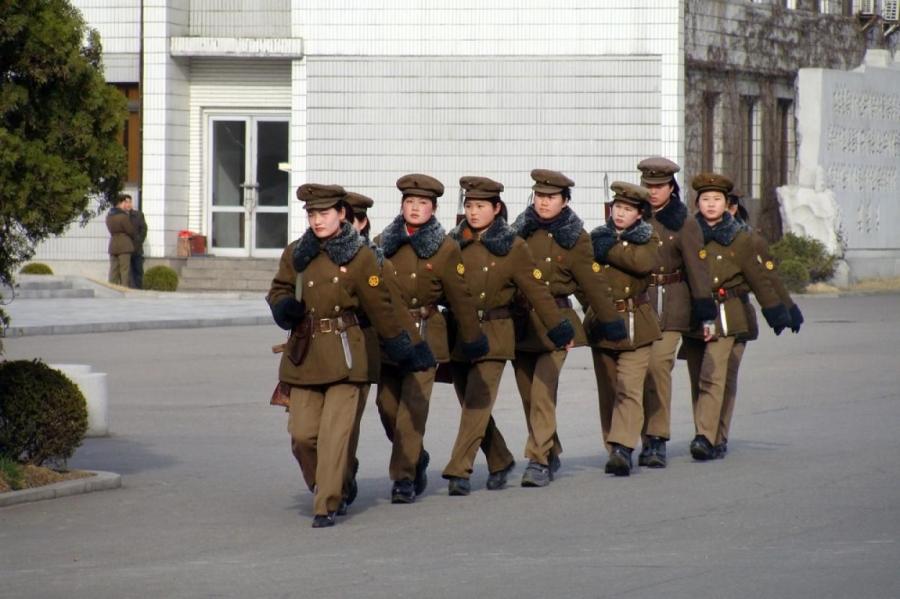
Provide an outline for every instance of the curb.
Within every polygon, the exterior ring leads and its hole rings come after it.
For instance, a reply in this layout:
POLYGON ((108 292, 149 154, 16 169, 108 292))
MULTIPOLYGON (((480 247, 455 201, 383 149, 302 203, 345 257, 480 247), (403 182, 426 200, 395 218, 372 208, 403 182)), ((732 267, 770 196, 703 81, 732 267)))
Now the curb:
POLYGON ((39 325, 11 326, 6 329, 5 336, 9 338, 28 336, 95 333, 120 332, 143 330, 199 328, 243 326, 254 326, 272 324, 272 317, 268 315, 251 317, 227 317, 211 319, 169 319, 138 321, 90 323, 61 325, 39 325))
POLYGON ((51 484, 41 487, 8 492, 0 494, 0 508, 23 503, 32 502, 117 488, 121 487, 121 475, 112 472, 96 471, 87 470, 86 472, 91 472, 94 476, 51 484))

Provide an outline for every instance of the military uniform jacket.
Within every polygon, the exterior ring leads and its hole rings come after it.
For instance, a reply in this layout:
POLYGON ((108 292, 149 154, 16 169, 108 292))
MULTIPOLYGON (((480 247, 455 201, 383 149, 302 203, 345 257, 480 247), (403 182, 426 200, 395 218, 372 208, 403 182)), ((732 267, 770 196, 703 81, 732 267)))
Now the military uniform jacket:
MULTIPOLYGON (((391 303, 389 290, 381 275, 375 254, 349 224, 344 223, 338 236, 321 243, 310 229, 297 241, 291 243, 282 254, 278 270, 266 299, 275 315, 286 300, 296 297, 296 284, 302 284, 302 303, 305 307, 305 314, 316 324, 338 317, 346 311, 363 311, 392 354, 401 355, 411 351, 411 340, 402 327, 403 317, 391 303), (298 282, 298 273, 303 275, 298 282)), ((345 328, 352 358, 352 368, 346 363, 341 336, 338 332, 313 329, 305 359, 297 366, 288 358, 290 345, 297 339, 292 336, 280 362, 279 381, 298 386, 311 386, 338 383, 374 383, 370 372, 365 334, 359 325, 345 328)))
MULTIPOLYGON (((527 243, 545 286, 555 298, 567 298, 578 290, 580 299, 589 305, 602 321, 609 322, 618 318, 613 304, 608 282, 600 267, 594 260, 589 236, 583 227, 583 222, 568 206, 551 222, 541 221, 531 205, 522 212, 511 227, 527 243)), ((555 345, 547 336, 547 330, 538 314, 526 301, 527 312, 524 316, 525 321, 522 333, 517 341, 516 350, 528 352, 545 352, 555 350, 555 345)), ((561 307, 562 314, 572 323, 575 333, 575 346, 587 345, 587 337, 581 322, 573 308, 561 307)))
POLYGON ((680 274, 681 281, 660 285, 651 284, 648 291, 652 307, 658 314, 662 331, 690 331, 692 319, 692 307, 695 311, 693 323, 715 319, 715 305, 709 291, 711 286, 709 270, 705 261, 699 257, 704 244, 700 227, 696 220, 688 217, 687 208, 678 198, 672 198, 667 205, 655 213, 650 222, 659 238, 659 263, 653 274, 665 277, 680 274))
MULTIPOLYGON (((768 267, 765 271, 769 274, 770 282, 781 301, 789 311, 795 305, 778 272, 771 255, 768 243, 761 234, 742 221, 738 220, 739 226, 750 234, 755 252, 762 257, 764 266, 772 265, 771 271, 768 267)), ((748 321, 748 332, 737 337, 742 341, 750 341, 758 338, 759 331, 756 312, 748 296, 744 295, 742 299, 748 321)))
MULTIPOLYGON (((696 218, 704 235, 705 245, 701 257, 709 263, 713 295, 716 299, 718 314, 716 324, 718 336, 743 336, 751 331, 743 296, 752 291, 762 307, 764 317, 772 328, 790 326, 791 322, 786 308, 782 303, 772 283, 770 273, 775 270, 772 261, 766 261, 756 248, 751 233, 742 230, 730 214, 726 213, 721 221, 711 228, 698 213, 696 218)), ((688 335, 703 338, 702 329, 698 326, 688 335)))
POLYGON ((408 310, 420 310, 424 308, 429 312, 425 325, 425 339, 438 362, 447 362, 450 358, 450 352, 446 319, 442 313, 428 310, 429 306, 444 304, 452 310, 458 323, 461 336, 466 342, 474 342, 481 336, 475 303, 464 280, 462 261, 458 244, 449 239, 440 224, 434 217, 409 236, 403 216, 399 214, 375 240, 391 263, 399 289, 399 296, 402 306, 408 310))
MULTIPOLYGON (((491 350, 482 359, 506 360, 514 359, 516 346, 514 322, 510 315, 506 317, 492 318, 491 311, 498 309, 511 309, 516 294, 520 291, 532 306, 542 325, 552 338, 567 337, 564 343, 573 337, 572 325, 564 318, 543 279, 543 273, 537 266, 527 245, 502 218, 498 217, 481 235, 476 235, 465 220, 450 232, 450 237, 456 241, 461 249, 466 283, 476 300, 478 312, 482 317, 481 329, 487 337, 491 350)), ((453 360, 465 360, 458 342, 452 353, 453 360)))
MULTIPOLYGON (((591 232, 594 259, 600 264, 609 284, 610 291, 617 304, 618 317, 629 327, 628 319, 633 318, 633 335, 619 341, 611 341, 607 339, 592 340, 592 347, 624 351, 636 349, 652 343, 662 337, 657 316, 651 305, 641 301, 649 285, 649 275, 658 269, 658 248, 659 238, 650 224, 640 221, 625 231, 617 232, 610 218, 606 225, 601 225, 591 232)), ((590 332, 596 319, 593 309, 588 309, 585 318, 585 328, 590 332)))
POLYGON ((134 248, 134 254, 139 255, 143 255, 143 247, 147 234, 148 229, 145 218, 142 212, 138 210, 133 210, 129 212, 129 216, 135 231, 133 238, 134 248))
POLYGON ((133 253, 135 249, 133 238, 135 234, 135 229, 128 213, 117 207, 113 207, 108 213, 106 217, 106 225, 111 237, 108 246, 108 254, 113 255, 133 253))

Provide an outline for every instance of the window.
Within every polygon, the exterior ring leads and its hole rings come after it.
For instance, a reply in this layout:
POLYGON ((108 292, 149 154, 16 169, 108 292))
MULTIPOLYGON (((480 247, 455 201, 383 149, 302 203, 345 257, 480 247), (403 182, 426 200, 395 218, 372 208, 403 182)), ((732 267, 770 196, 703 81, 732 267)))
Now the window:
POLYGON ((717 109, 719 94, 712 92, 705 92, 703 98, 704 102, 703 106, 702 123, 702 162, 701 166, 704 171, 716 170, 716 160, 717 140, 720 139, 721 131, 717 131, 716 122, 719 111, 717 109))
POLYGON ((849 14, 850 6, 845 7, 845 2, 842 0, 818 0, 818 7, 820 14, 831 14, 838 15, 849 14))
POLYGON ((762 123, 760 106, 756 97, 744 96, 741 101, 742 111, 742 138, 740 163, 741 167, 741 179, 740 186, 748 197, 760 198, 762 194, 762 123))
POLYGON ((115 87, 127 98, 128 113, 123 132, 122 142, 125 147, 127 156, 127 165, 126 184, 140 185, 141 173, 141 138, 140 101, 140 92, 138 84, 120 84, 115 87))
POLYGON ((779 185, 790 184, 793 180, 796 158, 796 132, 793 100, 788 99, 778 99, 778 110, 780 129, 779 185))

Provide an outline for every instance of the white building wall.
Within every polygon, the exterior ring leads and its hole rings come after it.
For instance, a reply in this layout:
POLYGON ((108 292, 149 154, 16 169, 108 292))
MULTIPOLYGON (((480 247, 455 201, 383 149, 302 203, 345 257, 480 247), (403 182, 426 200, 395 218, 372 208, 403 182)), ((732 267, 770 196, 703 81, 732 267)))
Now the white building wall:
POLYGON ((249 60, 191 59, 190 74, 190 160, 189 165, 190 179, 188 228, 208 235, 207 224, 208 183, 202 175, 207 171, 209 159, 207 120, 209 115, 250 114, 275 113, 289 115, 291 111, 291 60, 249 60))
POLYGON ((141 32, 141 0, 118 0, 114 2, 107 0, 72 0, 72 5, 79 9, 88 25, 100 33, 103 46, 103 59, 105 76, 108 82, 138 82, 140 67, 139 63, 141 32))
POLYGON ((290 18, 291 0, 191 0, 190 35, 204 37, 265 38, 275 37, 289 37, 291 28, 290 18))

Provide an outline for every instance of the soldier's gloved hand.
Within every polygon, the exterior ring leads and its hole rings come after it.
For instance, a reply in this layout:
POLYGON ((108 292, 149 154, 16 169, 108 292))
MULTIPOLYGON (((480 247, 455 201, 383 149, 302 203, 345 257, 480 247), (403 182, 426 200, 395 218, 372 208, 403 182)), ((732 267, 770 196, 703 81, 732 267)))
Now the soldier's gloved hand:
POLYGON ((796 304, 789 309, 789 313, 792 321, 790 327, 793 333, 798 333, 804 320, 802 313, 796 304))
POLYGON ((274 319, 278 326, 286 330, 291 329, 302 321, 306 314, 306 308, 304 303, 296 300, 294 297, 288 297, 270 308, 274 319))
POLYGON ((617 341, 626 339, 628 334, 625 322, 621 319, 617 319, 609 322, 604 322, 600 321, 596 322, 592 328, 592 336, 596 339, 604 338, 610 341, 617 341))
POLYGON ((407 372, 418 372, 427 370, 437 365, 436 360, 426 341, 423 341, 413 346, 409 358, 400 364, 400 368, 407 372))
POLYGON ((780 325, 775 327, 774 326, 773 330, 776 336, 778 336, 783 332, 786 327, 780 325))

